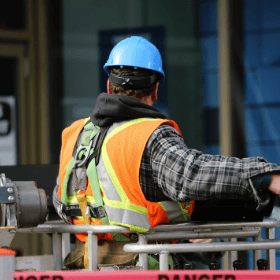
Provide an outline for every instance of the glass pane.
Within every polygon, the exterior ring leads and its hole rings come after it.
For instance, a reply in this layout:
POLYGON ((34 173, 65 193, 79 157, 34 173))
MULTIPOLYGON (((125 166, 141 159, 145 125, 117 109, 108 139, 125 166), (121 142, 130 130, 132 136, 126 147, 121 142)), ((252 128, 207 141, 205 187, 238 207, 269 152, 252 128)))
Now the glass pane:
POLYGON ((25 29, 27 25, 26 22, 26 1, 22 0, 15 0, 11 1, 0 1, 0 29, 15 30, 21 30, 25 29))
POLYGON ((13 58, 1 58, 0 56, 0 63, 1 69, 5 69, 5 71, 1 71, 0 86, 0 96, 11 96, 11 95, 15 96, 16 94, 16 74, 17 64, 17 60, 13 58))

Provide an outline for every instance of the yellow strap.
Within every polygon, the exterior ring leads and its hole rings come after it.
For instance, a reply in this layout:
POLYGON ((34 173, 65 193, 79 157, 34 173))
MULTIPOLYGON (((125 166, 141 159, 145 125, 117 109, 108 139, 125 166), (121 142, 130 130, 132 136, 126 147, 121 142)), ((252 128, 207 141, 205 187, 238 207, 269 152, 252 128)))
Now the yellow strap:
MULTIPOLYGON (((86 197, 83 191, 80 190, 77 194, 77 201, 78 199, 79 206, 82 212, 82 215, 86 225, 90 225, 90 213, 91 212, 87 211, 88 207, 86 199, 86 197)), ((88 235, 86 238, 85 247, 84 264, 85 268, 88 269, 88 235)))
POLYGON ((88 269, 89 268, 88 259, 88 236, 86 236, 85 248, 84 263, 85 268, 88 269))

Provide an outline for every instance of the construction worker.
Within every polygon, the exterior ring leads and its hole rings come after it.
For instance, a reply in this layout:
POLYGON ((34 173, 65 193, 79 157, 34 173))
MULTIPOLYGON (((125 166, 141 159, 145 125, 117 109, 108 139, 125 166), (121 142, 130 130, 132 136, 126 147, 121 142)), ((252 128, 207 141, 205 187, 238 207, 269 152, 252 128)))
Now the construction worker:
MULTIPOLYGON (((133 36, 119 42, 113 49, 104 68, 109 77, 107 83, 107 93, 101 93, 89 118, 76 121, 63 131, 59 177, 53 196, 54 204, 59 215, 70 224, 101 224, 120 225, 139 232, 145 232, 159 224, 182 221, 189 221, 194 207, 194 200, 203 200, 215 198, 224 199, 249 199, 256 202, 257 210, 263 209, 268 203, 267 193, 280 193, 280 167, 259 157, 254 157, 241 159, 224 157, 219 155, 208 155, 187 147, 183 140, 180 130, 176 123, 168 119, 159 111, 152 106, 157 99, 159 82, 165 78, 160 53, 154 45, 144 38, 133 36)), ((132 265, 135 261, 136 255, 122 252, 123 243, 131 242, 131 235, 111 234, 99 235, 99 263, 107 265, 132 265)), ((70 268, 80 268, 87 267, 85 249, 87 245, 87 234, 77 234, 76 249, 66 257, 64 264, 70 268)))

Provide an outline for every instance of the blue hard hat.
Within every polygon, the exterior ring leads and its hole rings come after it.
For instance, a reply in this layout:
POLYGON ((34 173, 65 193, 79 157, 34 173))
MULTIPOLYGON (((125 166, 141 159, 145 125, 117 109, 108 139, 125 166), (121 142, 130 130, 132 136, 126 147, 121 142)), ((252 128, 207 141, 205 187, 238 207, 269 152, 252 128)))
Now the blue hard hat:
POLYGON ((156 47, 150 42, 142 37, 136 36, 132 36, 121 41, 113 48, 111 52, 107 61, 103 67, 109 76, 110 72, 109 66, 127 66, 138 67, 155 71, 161 73, 161 79, 165 78, 164 72, 162 68, 162 59, 160 53, 156 47))

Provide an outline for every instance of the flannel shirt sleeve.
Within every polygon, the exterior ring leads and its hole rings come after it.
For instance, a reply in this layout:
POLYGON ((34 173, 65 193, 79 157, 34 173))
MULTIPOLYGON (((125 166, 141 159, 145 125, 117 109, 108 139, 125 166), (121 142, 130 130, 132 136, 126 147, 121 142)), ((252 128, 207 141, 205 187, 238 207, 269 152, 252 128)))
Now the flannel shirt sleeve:
POLYGON ((279 171, 280 167, 275 164, 270 163, 263 158, 259 157, 253 157, 240 159, 232 157, 227 157, 219 155, 214 155, 204 154, 197 150, 188 148, 178 132, 170 126, 166 125, 162 125, 154 131, 149 140, 146 147, 150 153, 150 162, 152 169, 154 179, 162 190, 164 194, 172 200, 182 202, 192 200, 204 200, 216 198, 221 199, 238 199, 253 200, 259 204, 260 200, 257 193, 252 184, 249 183, 249 179, 257 175, 269 172, 279 171))

